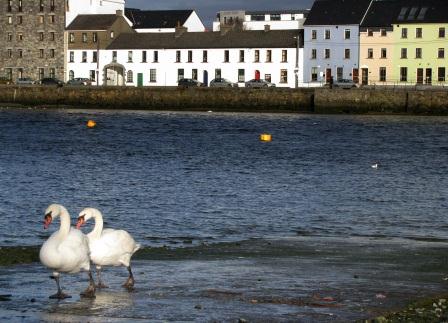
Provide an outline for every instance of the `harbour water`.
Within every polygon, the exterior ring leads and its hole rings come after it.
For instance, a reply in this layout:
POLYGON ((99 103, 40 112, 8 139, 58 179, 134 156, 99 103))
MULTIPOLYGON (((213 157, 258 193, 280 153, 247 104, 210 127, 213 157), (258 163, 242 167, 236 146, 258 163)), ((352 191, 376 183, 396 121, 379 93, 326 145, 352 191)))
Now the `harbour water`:
POLYGON ((0 294, 10 294, 11 301, 1 302, 0 317, 19 320, 107 320, 232 321, 243 318, 253 321, 348 321, 369 317, 418 297, 431 295, 446 289, 448 239, 446 210, 448 205, 448 117, 373 116, 341 116, 278 114, 188 113, 165 112, 5 109, 0 110, 0 192, 0 244, 3 248, 39 246, 58 227, 56 222, 47 233, 43 228, 43 213, 48 204, 57 203, 65 205, 74 219, 85 206, 102 210, 107 227, 127 229, 144 248, 136 257, 135 265, 139 286, 133 294, 123 293, 119 284, 126 274, 125 270, 109 269, 106 276, 113 288, 100 292, 93 303, 79 300, 78 295, 86 279, 81 275, 64 276, 63 285, 75 298, 59 303, 46 299, 55 289, 45 268, 38 263, 0 267, 0 294), (260 133, 272 133, 273 142, 260 142, 260 133), (88 130, 85 123, 90 119, 97 121, 97 127, 88 130))

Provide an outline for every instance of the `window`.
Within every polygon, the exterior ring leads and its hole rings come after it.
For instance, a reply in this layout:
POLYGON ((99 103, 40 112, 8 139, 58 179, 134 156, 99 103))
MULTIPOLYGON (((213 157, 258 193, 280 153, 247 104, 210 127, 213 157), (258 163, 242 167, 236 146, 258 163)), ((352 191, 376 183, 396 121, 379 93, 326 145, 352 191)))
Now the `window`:
POLYGON ((440 82, 444 82, 445 80, 445 74, 446 72, 445 67, 439 67, 438 70, 438 81, 440 82))
POLYGON ((126 62, 131 63, 133 62, 133 51, 128 51, 128 61, 126 62))
POLYGON ((255 50, 254 55, 254 62, 256 62, 256 63, 260 62, 260 52, 259 50, 255 50))
POLYGON ((158 62, 158 51, 154 51, 153 54, 153 62, 156 63, 158 62))
POLYGON ((8 49, 7 52, 8 58, 12 58, 12 49, 8 49))
POLYGON ((50 32, 50 41, 55 41, 55 32, 50 32))
POLYGON ((403 39, 407 38, 407 33, 408 35, 407 30, 408 32, 407 28, 402 28, 401 38, 405 38, 403 39))
POLYGON ((281 19, 281 15, 279 14, 271 14, 270 16, 270 20, 273 21, 280 21, 281 19))
POLYGON ((441 57, 441 59, 445 58, 444 52, 445 52, 444 48, 439 48, 438 51, 438 56, 439 60, 441 57))
POLYGON ((349 29, 345 29, 344 38, 346 39, 350 39, 351 37, 351 30, 349 29))
POLYGON ((198 78, 198 70, 196 69, 192 69, 192 78, 193 80, 197 80, 198 78))
POLYGON ((21 12, 22 12, 22 0, 19 0, 18 3, 18 11, 21 12))
POLYGON ((69 80, 73 80, 74 78, 74 72, 75 71, 71 70, 69 72, 69 80))
POLYGON ((38 18, 38 22, 39 24, 43 24, 44 22, 44 16, 43 15, 39 15, 38 18))
POLYGON ((229 50, 225 50, 224 53, 224 62, 229 62, 229 50))
POLYGON ((202 62, 205 63, 208 61, 208 52, 207 50, 203 50, 203 57, 202 62))
POLYGON ((110 38, 113 39, 114 37, 114 31, 111 31, 110 34, 110 38))
POLYGON ((386 67, 380 67, 379 70, 379 79, 381 82, 385 82, 386 80, 386 67))
POLYGON ((386 29, 380 29, 380 33, 381 37, 386 37, 387 36, 387 32, 386 29))
POLYGON ((287 71, 286 69, 281 69, 280 74, 280 83, 286 83, 288 82, 288 78, 287 71))
POLYGON ((19 25, 23 23, 23 17, 21 16, 17 16, 17 24, 19 24, 19 25))
POLYGON ((283 63, 287 62, 287 50, 282 50, 282 61, 283 63))
POLYGON ((115 62, 116 64, 117 60, 117 51, 112 51, 112 62, 115 62))
POLYGON ((13 35, 12 33, 8 33, 7 35, 7 39, 10 43, 12 41, 13 35))
POLYGON ((50 49, 50 58, 54 58, 55 56, 55 49, 50 49))
POLYGON ((133 72, 134 71, 131 70, 127 71, 127 78, 126 76, 127 83, 133 83, 133 72))
POLYGON ((350 59, 351 54, 350 49, 345 49, 344 54, 344 59, 350 59))
POLYGON ((87 53, 88 52, 84 51, 82 53, 82 63, 86 63, 87 61, 87 53))
POLYGON ((23 50, 22 49, 18 49, 18 58, 22 58, 23 56, 23 50))
POLYGON ((420 59, 422 58, 422 48, 416 48, 415 57, 415 58, 420 59))
POLYGON ((74 43, 75 39, 75 37, 74 33, 69 33, 69 41, 70 43, 74 43))
POLYGON ((416 38, 422 38, 422 28, 416 28, 416 38))
POLYGON ((55 0, 50 0, 50 11, 53 12, 55 11, 55 0))
POLYGON ((93 51, 92 54, 92 63, 97 63, 98 61, 98 53, 95 51, 93 51))
POLYGON ((215 78, 221 78, 222 73, 221 75, 221 69, 215 69, 215 78))
POLYGON ((7 79, 11 81, 12 81, 12 68, 7 68, 5 69, 6 77, 7 79))
POLYGON ((240 50, 239 53, 239 62, 244 62, 245 58, 245 55, 244 50, 240 50))
POLYGON ((97 32, 93 32, 92 37, 92 39, 93 43, 97 43, 98 39, 98 35, 97 32))
POLYGON ((157 82, 156 77, 156 69, 150 69, 150 82, 153 83, 157 82))
POLYGON ((271 61, 272 63, 272 50, 267 50, 266 53, 266 62, 270 63, 271 61))
POLYGON ((406 59, 407 57, 407 48, 402 48, 401 51, 401 57, 402 59, 406 59))
POLYGON ((54 78, 55 76, 55 68, 50 68, 49 71, 49 76, 50 78, 54 78))
POLYGON ((328 28, 326 31, 325 29, 325 39, 330 39, 331 37, 331 32, 328 28))
POLYGON ((265 80, 269 82, 271 82, 272 78, 271 80, 271 74, 265 74, 265 80))
POLYGON ((251 21, 264 21, 265 19, 265 15, 263 14, 254 14, 252 15, 251 16, 251 21))
POLYGON ((369 59, 373 59, 373 49, 371 48, 368 49, 367 58, 369 59))
POLYGON ((188 52, 188 62, 191 63, 193 62, 193 53, 190 49, 188 52))
POLYGON ((43 2, 45 1, 41 0, 40 0, 39 5, 39 11, 42 12, 44 11, 44 6, 43 2))
POLYGON ((7 11, 10 12, 12 11, 12 0, 8 0, 7 11))
POLYGON ((407 82, 407 67, 401 67, 400 70, 400 81, 403 82, 407 82))
POLYGON ((44 49, 39 49, 39 58, 44 58, 44 49))
POLYGON ((18 78, 23 78, 23 69, 22 68, 18 68, 18 72, 17 70, 18 74, 18 78))
POLYGON ((181 62, 181 52, 182 51, 178 50, 176 52, 176 61, 177 63, 181 62))
POLYGON ((440 27, 439 30, 438 37, 441 38, 445 38, 445 29, 444 27, 440 27))
POLYGON ((318 68, 316 67, 312 67, 311 70, 311 80, 312 82, 316 82, 318 79, 318 68))
POLYGON ((82 41, 83 43, 87 43, 87 33, 82 33, 82 41))
POLYGON ((317 49, 311 49, 311 59, 316 59, 317 57, 317 49))
POLYGON ((12 16, 8 16, 7 18, 8 24, 12 25, 10 24, 14 23, 12 21, 12 16))
POLYGON ((142 51, 142 62, 145 63, 147 62, 147 52, 146 51, 142 51))
POLYGON ((381 48, 381 58, 385 59, 386 57, 387 59, 387 49, 385 48, 381 48))
POLYGON ((311 38, 312 40, 316 40, 317 38, 317 30, 312 30, 311 33, 311 38))
POLYGON ((94 70, 90 70, 89 72, 89 76, 91 77, 89 77, 92 82, 96 82, 96 71, 94 70))
POLYGON ((50 15, 49 18, 50 23, 53 24, 55 23, 55 15, 50 15))
POLYGON ((178 69, 178 82, 179 80, 184 78, 184 69, 178 69))
POLYGON ((238 69, 238 82, 240 83, 245 82, 245 69, 238 69))
POLYGON ((330 59, 330 55, 331 57, 330 53, 330 49, 325 49, 324 54, 324 58, 326 59, 330 59))
POLYGON ((17 41, 23 41, 23 33, 18 33, 17 36, 17 41))
POLYGON ((368 29, 367 31, 367 35, 368 37, 372 37, 373 35, 373 29, 368 29))
POLYGON ((39 80, 42 80, 43 79, 45 75, 44 68, 39 68, 39 80))
POLYGON ((74 51, 70 51, 69 54, 69 62, 72 63, 74 62, 74 51))
POLYGON ((343 79, 343 67, 337 67, 337 79, 338 81, 342 79, 343 79))

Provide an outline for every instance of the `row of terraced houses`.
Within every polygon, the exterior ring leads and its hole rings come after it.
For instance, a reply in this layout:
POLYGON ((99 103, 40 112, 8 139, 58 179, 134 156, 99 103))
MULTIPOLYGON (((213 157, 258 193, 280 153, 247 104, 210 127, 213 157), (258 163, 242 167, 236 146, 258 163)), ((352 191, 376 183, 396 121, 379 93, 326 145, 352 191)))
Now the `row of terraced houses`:
POLYGON ((266 79, 281 87, 320 86, 333 80, 350 79, 359 84, 407 85, 412 84, 447 85, 448 51, 447 31, 448 27, 448 3, 444 0, 316 0, 311 9, 268 11, 222 11, 218 13, 211 32, 207 30, 194 10, 178 10, 156 11, 125 8, 125 0, 3 0, 0 5, 0 76, 12 81, 24 77, 39 79, 51 76, 66 81, 76 77, 89 78, 94 85, 146 86, 175 86, 180 78, 193 78, 207 84, 214 78, 226 78, 243 86, 246 80, 261 78, 266 79))

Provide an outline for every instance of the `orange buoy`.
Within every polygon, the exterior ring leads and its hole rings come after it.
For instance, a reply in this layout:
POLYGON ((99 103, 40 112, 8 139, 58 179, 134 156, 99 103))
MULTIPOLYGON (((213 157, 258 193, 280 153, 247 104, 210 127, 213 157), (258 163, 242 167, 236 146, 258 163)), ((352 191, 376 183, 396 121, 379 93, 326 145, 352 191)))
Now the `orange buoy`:
POLYGON ((96 122, 93 120, 88 120, 87 125, 88 128, 92 128, 96 127, 96 122))
POLYGON ((271 142, 272 140, 272 135, 270 134, 261 134, 260 136, 260 140, 264 142, 271 142))

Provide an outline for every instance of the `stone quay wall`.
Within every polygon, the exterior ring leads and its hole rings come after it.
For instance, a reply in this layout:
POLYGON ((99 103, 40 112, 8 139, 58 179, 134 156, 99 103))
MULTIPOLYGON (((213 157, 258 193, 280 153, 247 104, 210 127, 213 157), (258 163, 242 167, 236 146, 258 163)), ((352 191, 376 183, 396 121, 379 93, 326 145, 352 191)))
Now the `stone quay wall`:
POLYGON ((0 104, 4 106, 13 104, 31 107, 43 106, 52 107, 65 107, 93 109, 124 109, 147 110, 213 111, 264 112, 301 112, 327 114, 339 114, 343 113, 358 114, 411 114, 434 115, 448 115, 448 89, 433 90, 379 89, 355 89, 351 90, 318 88, 294 89, 237 89, 205 88, 193 89, 133 87, 79 87, 11 86, 0 86, 0 104))

